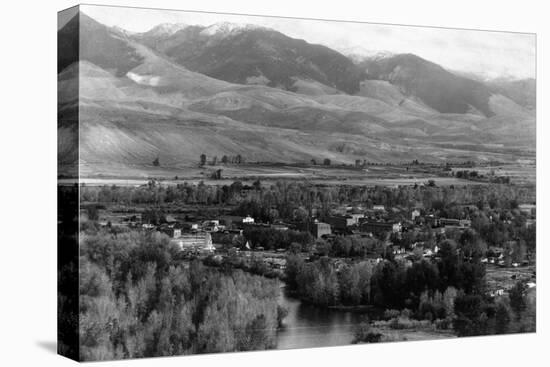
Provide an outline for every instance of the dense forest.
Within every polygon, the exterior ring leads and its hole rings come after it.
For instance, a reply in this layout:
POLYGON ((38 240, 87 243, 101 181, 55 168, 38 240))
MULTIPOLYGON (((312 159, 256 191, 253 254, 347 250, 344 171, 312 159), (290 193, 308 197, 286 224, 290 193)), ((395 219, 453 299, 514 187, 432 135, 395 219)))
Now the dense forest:
POLYGON ((80 325, 81 359, 86 360, 99 360, 201 353, 270 349, 276 346, 276 329, 280 322, 282 310, 276 305, 279 292, 278 281, 248 274, 240 270, 227 269, 223 271, 206 267, 198 261, 187 263, 179 261, 176 249, 170 247, 167 237, 158 233, 148 235, 136 232, 112 232, 87 230, 81 238, 80 325))

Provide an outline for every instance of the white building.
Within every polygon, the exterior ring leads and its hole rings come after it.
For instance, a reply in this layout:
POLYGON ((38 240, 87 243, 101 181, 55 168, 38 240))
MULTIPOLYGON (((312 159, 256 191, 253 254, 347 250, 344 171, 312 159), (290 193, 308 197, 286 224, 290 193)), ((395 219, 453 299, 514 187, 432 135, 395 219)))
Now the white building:
POLYGON ((181 251, 192 251, 209 252, 213 252, 214 248, 211 237, 210 233, 206 232, 198 232, 196 233, 189 233, 183 234, 178 238, 172 240, 172 242, 177 244, 181 251))

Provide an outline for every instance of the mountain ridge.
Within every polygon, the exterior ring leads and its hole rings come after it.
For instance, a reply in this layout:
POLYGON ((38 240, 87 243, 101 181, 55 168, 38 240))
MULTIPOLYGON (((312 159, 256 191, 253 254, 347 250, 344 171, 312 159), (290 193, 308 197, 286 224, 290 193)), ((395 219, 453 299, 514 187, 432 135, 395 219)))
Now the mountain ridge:
MULTIPOLYGON (((148 43, 153 41, 136 34, 129 35, 105 26, 86 16, 80 16, 83 32, 96 30, 85 43, 87 48, 78 65, 71 64, 59 71, 59 102, 70 107, 76 92, 69 88, 71 78, 79 78, 79 101, 82 136, 81 162, 89 174, 99 173, 110 165, 118 170, 150 170, 153 159, 158 156, 164 164, 180 167, 192 166, 204 149, 218 155, 241 154, 251 160, 281 162, 306 161, 327 157, 334 161, 351 164, 357 159, 377 161, 421 159, 434 161, 480 159, 514 159, 505 149, 480 153, 461 149, 460 145, 508 142, 517 137, 520 144, 528 146, 532 140, 534 112, 501 93, 495 95, 492 88, 486 102, 491 113, 489 117, 474 105, 463 113, 439 111, 396 81, 407 80, 387 76, 402 64, 396 63, 389 74, 380 73, 385 78, 360 80, 357 91, 334 90, 314 79, 300 79, 290 74, 286 75, 294 85, 300 81, 303 94, 274 84, 230 82, 191 70, 167 55, 163 47, 149 48, 148 43), (448 150, 438 147, 448 143, 448 150)), ((202 27, 187 26, 165 37, 164 46, 172 47, 174 40, 199 37, 202 27)), ((255 42, 265 36, 264 30, 245 30, 255 42)), ((210 48, 218 46, 217 41, 204 39, 195 46, 214 41, 210 48)), ((436 65, 430 68, 439 74, 444 69, 436 65)), ((409 59, 399 61, 410 66, 409 59)), ((60 29, 61 37, 67 30, 60 29)), ((425 60, 418 61, 423 68, 425 60)))

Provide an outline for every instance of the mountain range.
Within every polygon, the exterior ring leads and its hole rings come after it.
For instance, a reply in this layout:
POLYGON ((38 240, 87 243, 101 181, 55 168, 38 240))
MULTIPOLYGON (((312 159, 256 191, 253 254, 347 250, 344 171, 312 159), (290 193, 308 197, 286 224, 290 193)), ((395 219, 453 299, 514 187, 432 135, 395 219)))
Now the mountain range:
POLYGON ((156 168, 151 164, 157 156, 164 168, 183 169, 195 165, 202 153, 213 156, 242 154, 249 161, 274 162, 299 162, 328 158, 334 162, 351 163, 358 159, 376 162, 390 162, 417 159, 425 161, 495 160, 508 161, 534 156, 535 128, 535 80, 504 80, 482 81, 453 72, 413 54, 385 54, 351 58, 327 47, 290 37, 272 29, 246 24, 219 23, 207 27, 182 24, 161 24, 144 33, 132 33, 117 27, 107 27, 81 12, 59 30, 58 86, 60 146, 60 160, 69 165, 78 160, 84 174, 146 175, 156 168), (70 137, 76 120, 80 123, 80 154, 75 154, 76 145, 70 137), (80 35, 79 42, 75 41, 75 33, 80 35))

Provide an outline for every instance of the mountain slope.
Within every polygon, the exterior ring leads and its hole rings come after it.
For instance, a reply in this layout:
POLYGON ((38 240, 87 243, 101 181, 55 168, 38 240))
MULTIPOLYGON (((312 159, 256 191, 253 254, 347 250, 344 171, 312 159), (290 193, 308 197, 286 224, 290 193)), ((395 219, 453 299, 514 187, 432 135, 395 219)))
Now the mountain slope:
POLYGON ((195 26, 185 28, 167 37, 148 37, 138 36, 136 39, 189 69, 219 79, 234 83, 245 84, 253 84, 262 83, 269 86, 294 91, 298 89, 297 80, 313 80, 327 87, 350 93, 358 92, 363 73, 352 61, 343 55, 325 46, 310 44, 303 40, 294 39, 271 29, 251 26, 237 27, 224 24, 217 24, 206 28, 195 26))
POLYGON ((536 105, 536 83, 535 79, 529 78, 528 79, 514 80, 494 80, 487 83, 492 88, 495 93, 501 94, 509 98, 521 106, 530 109, 534 109, 536 105))
MULTIPOLYGON (((207 44, 194 44, 212 51, 225 49, 224 43, 264 39, 265 35, 251 37, 258 32, 273 32, 262 28, 232 27, 209 28, 189 26, 162 27, 149 34, 148 38, 105 26, 82 14, 80 18, 87 30, 94 29, 95 33, 82 39, 89 49, 80 62, 66 65, 58 74, 60 112, 58 128, 62 138, 60 154, 74 152, 75 121, 79 123, 80 135, 79 163, 85 175, 147 175, 157 169, 151 163, 158 156, 165 172, 194 170, 200 154, 223 156, 240 154, 250 161, 294 163, 329 158, 334 162, 353 164, 356 159, 383 162, 412 160, 435 161, 479 159, 515 159, 506 150, 510 142, 519 139, 513 149, 531 146, 535 114, 504 95, 490 93, 487 104, 493 116, 487 118, 480 107, 467 102, 467 113, 442 113, 427 103, 417 89, 406 90, 401 64, 393 68, 392 78, 361 81, 354 96, 330 86, 329 78, 322 81, 307 76, 308 69, 290 69, 286 75, 294 87, 301 82, 301 93, 263 85, 272 83, 263 73, 242 83, 232 83, 189 69, 164 53, 187 36, 192 39, 191 45, 202 36, 207 44), (484 144, 503 144, 503 149, 492 148, 484 153, 484 144), (152 46, 153 39, 165 40, 152 46), (102 44, 101 49, 90 48, 95 44, 102 44), (465 147, 477 146, 476 152, 465 147)), ((264 55, 257 55, 243 72, 250 72, 252 64, 263 66, 264 55)), ((211 63, 223 71, 228 61, 221 57, 211 63)), ((309 52, 300 48, 294 52, 314 61, 309 52)), ((203 57, 202 50, 196 55, 188 49, 190 59, 203 57)), ((271 57, 278 54, 278 50, 265 54, 271 57)), ((60 38, 68 31, 60 29, 60 38)), ((414 73, 408 63, 408 75, 414 73)), ((311 45, 302 43, 309 50, 311 45)))
POLYGON ((121 33, 113 29, 104 26, 80 11, 80 30, 81 34, 80 41, 80 60, 88 61, 105 69, 113 71, 118 76, 123 76, 131 69, 142 63, 143 60, 137 52, 125 42, 121 33))
POLYGON ((368 79, 385 80, 399 87, 405 94, 415 96, 432 108, 443 113, 467 113, 473 110, 479 111, 488 117, 495 115, 489 105, 489 100, 492 93, 489 88, 480 82, 456 75, 433 63, 411 54, 402 54, 388 57, 368 59, 359 64, 365 69, 368 79))

